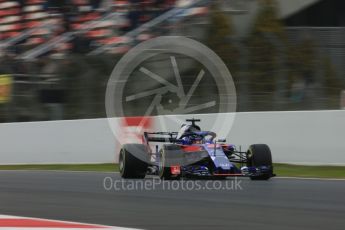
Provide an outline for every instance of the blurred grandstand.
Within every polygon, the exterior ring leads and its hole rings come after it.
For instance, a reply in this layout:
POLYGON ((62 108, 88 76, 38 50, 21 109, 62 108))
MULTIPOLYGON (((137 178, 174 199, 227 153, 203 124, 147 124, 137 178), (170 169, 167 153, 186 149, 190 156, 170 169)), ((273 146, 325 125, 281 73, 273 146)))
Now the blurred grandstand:
MULTIPOLYGON (((143 30, 137 33, 125 34, 127 32, 135 30, 138 26, 146 23, 177 6, 191 5, 190 1, 162 0, 147 0, 143 1, 133 0, 69 0, 63 1, 55 0, 14 0, 10 1, 2 0, 0 3, 0 38, 2 50, 2 54, 15 55, 19 59, 29 60, 47 54, 60 57, 72 52, 79 53, 87 53, 94 49, 106 46, 106 52, 113 53, 120 53, 125 51, 125 49, 111 49, 119 43, 130 43, 130 40, 145 40, 150 38, 151 34, 145 34, 143 30)), ((190 14, 198 13, 197 8, 193 8, 190 14)))
MULTIPOLYGON (((107 81, 112 70, 119 58, 136 44, 154 37, 165 35, 183 35, 203 42, 215 51, 226 63, 233 75, 238 93, 238 111, 339 109, 340 92, 344 87, 345 40, 344 17, 335 9, 343 7, 342 1, 331 0, 332 4, 316 0, 295 1, 273 0, 93 0, 0 0, 0 122, 90 118, 104 117, 104 94, 107 81), (315 17, 320 8, 338 17, 337 24, 332 22, 320 25, 314 21, 309 25, 305 18, 315 17)), ((187 68, 186 73, 192 71, 187 68)))

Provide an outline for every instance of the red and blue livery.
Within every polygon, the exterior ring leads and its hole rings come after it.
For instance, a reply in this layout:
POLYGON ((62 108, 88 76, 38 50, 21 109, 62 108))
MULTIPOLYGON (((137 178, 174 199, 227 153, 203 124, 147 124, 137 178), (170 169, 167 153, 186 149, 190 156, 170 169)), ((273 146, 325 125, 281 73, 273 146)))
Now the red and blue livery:
POLYGON ((223 179, 229 177, 249 177, 253 180, 267 180, 274 176, 273 169, 271 152, 269 147, 265 144, 254 144, 250 146, 248 150, 244 152, 239 149, 233 144, 225 144, 226 140, 220 139, 216 139, 216 133, 209 131, 203 131, 196 123, 201 121, 196 119, 188 119, 189 124, 183 124, 178 132, 145 132, 143 135, 143 144, 127 144, 122 146, 119 156, 119 163, 120 173, 123 178, 143 178, 147 175, 157 175, 162 179, 169 180, 173 179, 188 178, 223 179))

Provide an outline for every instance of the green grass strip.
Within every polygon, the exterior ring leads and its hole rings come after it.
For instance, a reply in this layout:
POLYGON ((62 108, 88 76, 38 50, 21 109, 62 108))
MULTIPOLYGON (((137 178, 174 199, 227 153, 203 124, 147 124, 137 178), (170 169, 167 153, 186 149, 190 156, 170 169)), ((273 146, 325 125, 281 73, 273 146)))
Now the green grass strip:
MULTIPOLYGON (((277 176, 288 177, 299 177, 322 178, 332 178, 345 179, 345 166, 304 166, 300 165, 278 164, 274 164, 274 171, 277 176)), ((85 171, 108 172, 113 172, 118 171, 118 164, 49 164, 47 165, 0 165, 0 170, 54 170, 77 171, 85 171)))
POLYGON ((113 172, 118 171, 118 165, 116 164, 47 164, 43 165, 37 164, 34 164, 30 165, 0 165, 0 170, 55 170, 76 171, 88 171, 107 172, 113 172))
POLYGON ((279 164, 275 164, 274 167, 274 171, 277 176, 298 177, 322 178, 330 178, 345 179, 345 166, 307 166, 299 165, 279 164))

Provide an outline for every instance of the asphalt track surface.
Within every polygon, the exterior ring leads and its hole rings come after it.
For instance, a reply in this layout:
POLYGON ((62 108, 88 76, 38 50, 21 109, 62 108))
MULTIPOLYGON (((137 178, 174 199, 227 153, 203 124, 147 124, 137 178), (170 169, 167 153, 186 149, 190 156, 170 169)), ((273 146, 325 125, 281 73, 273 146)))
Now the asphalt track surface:
MULTIPOLYGON (((235 229, 298 229, 345 229, 345 181, 283 179, 275 178, 269 181, 251 181, 247 179, 242 180, 235 191, 235 182, 227 181, 217 181, 212 190, 213 184, 208 184, 205 189, 207 181, 198 181, 199 187, 191 190, 179 184, 180 188, 176 190, 166 184, 155 185, 155 189, 151 190, 152 179, 146 179, 147 190, 139 188, 132 191, 127 191, 122 188, 122 184, 115 189, 109 191, 104 188, 104 178, 109 177, 116 181, 120 180, 119 175, 114 173, 18 171, 0 171, 0 214, 45 218, 117 226, 150 229, 235 229), (218 189, 220 184, 225 189, 218 189), (234 186, 231 190, 231 182, 234 186)), ((130 187, 136 181, 128 181, 123 184, 126 189, 130 187)), ((106 185, 111 185, 109 178, 106 185)))

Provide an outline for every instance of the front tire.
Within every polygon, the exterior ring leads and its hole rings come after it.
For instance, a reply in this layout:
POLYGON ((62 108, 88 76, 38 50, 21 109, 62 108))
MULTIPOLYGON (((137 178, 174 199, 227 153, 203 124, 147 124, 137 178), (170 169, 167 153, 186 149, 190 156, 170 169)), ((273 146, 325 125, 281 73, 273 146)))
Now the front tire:
POLYGON ((141 179, 145 178, 148 166, 148 154, 145 146, 141 144, 126 144, 128 145, 124 145, 120 151, 119 158, 119 169, 121 177, 127 179, 141 179))
POLYGON ((263 166, 268 167, 268 172, 262 175, 258 176, 251 176, 250 178, 253 180, 268 180, 273 174, 273 168, 271 152, 269 147, 265 144, 256 144, 250 146, 247 153, 247 160, 248 158, 247 166, 250 167, 261 167, 263 166))

